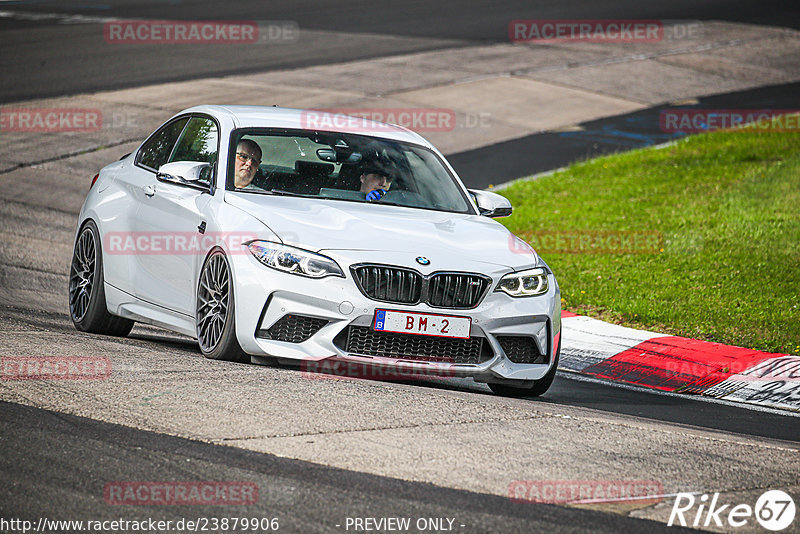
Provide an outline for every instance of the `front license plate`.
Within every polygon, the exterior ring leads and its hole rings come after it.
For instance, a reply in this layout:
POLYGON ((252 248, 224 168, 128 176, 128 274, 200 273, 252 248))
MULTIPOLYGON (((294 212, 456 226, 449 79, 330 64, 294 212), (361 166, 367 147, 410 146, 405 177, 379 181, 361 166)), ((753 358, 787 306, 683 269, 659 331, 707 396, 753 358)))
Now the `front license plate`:
POLYGON ((432 336, 468 339, 471 325, 471 318, 465 317, 386 310, 376 310, 375 318, 373 326, 374 330, 380 331, 432 336))

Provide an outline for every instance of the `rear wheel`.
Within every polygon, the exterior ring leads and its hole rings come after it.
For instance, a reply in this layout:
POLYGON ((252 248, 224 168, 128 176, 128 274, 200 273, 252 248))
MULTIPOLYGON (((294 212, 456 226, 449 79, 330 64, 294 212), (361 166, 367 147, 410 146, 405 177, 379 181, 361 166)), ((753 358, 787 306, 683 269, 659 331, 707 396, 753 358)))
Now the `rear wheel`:
POLYGON ((207 358, 245 363, 249 362, 249 357, 241 348, 236 338, 234 303, 232 278, 227 260, 222 250, 215 250, 207 258, 202 269, 197 291, 196 324, 197 336, 201 351, 207 358))
POLYGON ((108 312, 104 289, 104 276, 101 243, 96 225, 93 221, 88 221, 83 227, 76 241, 71 264, 69 283, 69 305, 71 318, 76 328, 81 331, 116 336, 126 336, 132 329, 134 321, 113 315, 108 312))
POLYGON ((532 385, 525 387, 518 387, 505 384, 488 383, 489 387, 495 394, 510 397, 535 397, 544 394, 550 387, 556 374, 560 353, 561 340, 559 336, 559 341, 555 356, 555 362, 547 374, 538 380, 534 380, 532 385))

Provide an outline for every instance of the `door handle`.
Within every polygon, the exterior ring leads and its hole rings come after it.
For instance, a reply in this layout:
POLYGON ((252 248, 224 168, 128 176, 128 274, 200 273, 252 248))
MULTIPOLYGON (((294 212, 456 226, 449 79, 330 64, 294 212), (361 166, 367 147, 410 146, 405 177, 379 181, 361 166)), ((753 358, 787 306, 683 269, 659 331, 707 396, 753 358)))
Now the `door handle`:
POLYGON ((151 197, 155 195, 156 190, 154 185, 147 185, 143 187, 144 193, 147 197, 151 197))

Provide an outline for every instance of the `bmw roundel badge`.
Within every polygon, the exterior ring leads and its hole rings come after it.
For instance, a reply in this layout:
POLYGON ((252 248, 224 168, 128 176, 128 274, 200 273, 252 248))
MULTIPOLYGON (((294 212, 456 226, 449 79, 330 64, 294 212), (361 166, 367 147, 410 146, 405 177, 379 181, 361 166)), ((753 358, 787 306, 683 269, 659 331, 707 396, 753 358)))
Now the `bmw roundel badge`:
POLYGON ((421 256, 416 258, 417 263, 418 263, 421 265, 426 266, 430 264, 430 260, 425 257, 421 256))

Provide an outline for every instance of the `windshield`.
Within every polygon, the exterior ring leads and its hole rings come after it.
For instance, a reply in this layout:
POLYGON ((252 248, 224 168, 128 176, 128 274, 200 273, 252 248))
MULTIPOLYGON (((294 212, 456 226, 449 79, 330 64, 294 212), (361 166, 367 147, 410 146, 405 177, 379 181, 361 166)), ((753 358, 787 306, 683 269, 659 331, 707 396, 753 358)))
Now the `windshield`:
POLYGON ((385 139, 349 134, 304 131, 296 132, 272 132, 240 130, 235 137, 229 165, 228 189, 257 194, 291 195, 342 201, 365 202, 464 213, 473 213, 466 196, 438 157, 431 151, 423 147, 385 139))

